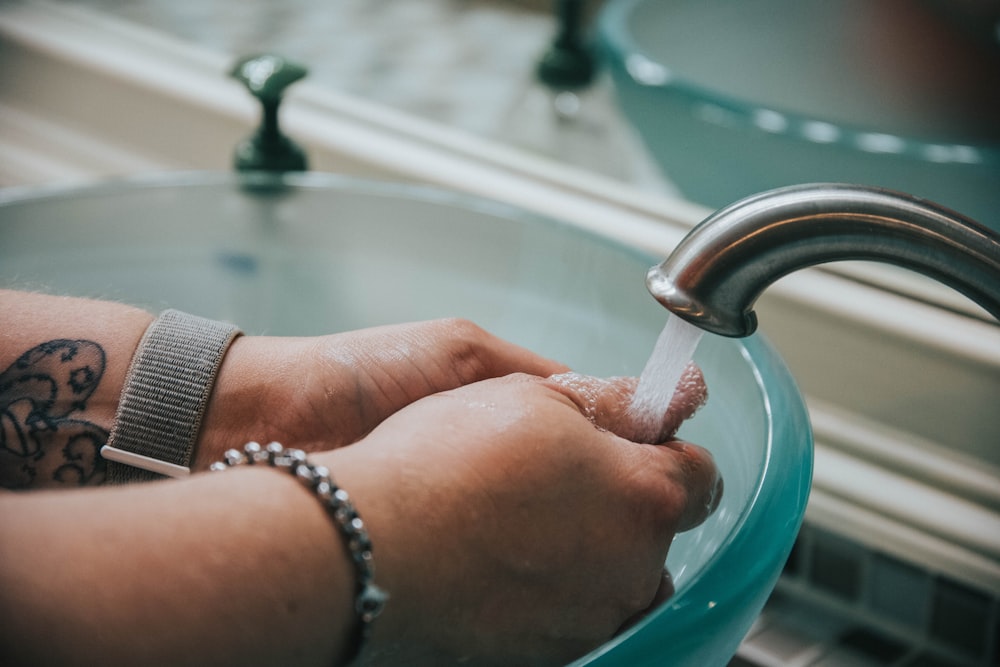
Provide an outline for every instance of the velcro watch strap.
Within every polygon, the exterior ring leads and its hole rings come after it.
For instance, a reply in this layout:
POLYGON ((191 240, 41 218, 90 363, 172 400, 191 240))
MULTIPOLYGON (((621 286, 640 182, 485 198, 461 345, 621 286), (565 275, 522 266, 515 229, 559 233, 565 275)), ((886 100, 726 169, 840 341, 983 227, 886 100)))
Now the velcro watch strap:
POLYGON ((203 415, 223 358, 230 344, 241 332, 236 326, 172 310, 166 310, 148 327, 131 361, 115 418, 107 443, 100 451, 107 462, 107 482, 114 484, 153 480, 168 476, 176 477, 189 474, 192 450, 198 436, 203 415))

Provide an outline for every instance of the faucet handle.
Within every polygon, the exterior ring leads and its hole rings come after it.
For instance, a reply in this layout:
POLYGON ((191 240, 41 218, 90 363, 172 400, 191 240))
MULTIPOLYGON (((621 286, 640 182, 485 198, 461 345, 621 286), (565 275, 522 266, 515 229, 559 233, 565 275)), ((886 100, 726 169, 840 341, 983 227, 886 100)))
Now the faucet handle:
POLYGON ((273 172, 304 171, 308 168, 304 150, 281 133, 278 121, 278 111, 285 89, 293 83, 305 77, 308 72, 306 67, 277 55, 261 54, 240 58, 231 69, 230 76, 241 82, 253 96, 259 100, 262 108, 261 124, 255 133, 237 145, 234 156, 234 166, 239 171, 264 171, 273 172))
POLYGON ((536 74, 544 84, 555 90, 576 89, 585 88, 593 81, 596 69, 595 57, 585 44, 583 39, 584 5, 585 0, 554 0, 553 8, 558 24, 558 31, 552 43, 537 65, 536 74))

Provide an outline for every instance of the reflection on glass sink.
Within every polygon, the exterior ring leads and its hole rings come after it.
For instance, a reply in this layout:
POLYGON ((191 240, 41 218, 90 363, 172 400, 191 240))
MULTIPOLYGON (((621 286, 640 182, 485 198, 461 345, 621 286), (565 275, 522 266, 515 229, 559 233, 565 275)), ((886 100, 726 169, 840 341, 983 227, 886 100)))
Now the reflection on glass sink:
MULTIPOLYGON (((468 317, 491 331, 592 375, 639 375, 666 318, 665 311, 645 292, 644 279, 647 267, 660 260, 566 224, 539 218, 497 203, 421 188, 381 184, 315 174, 286 177, 281 188, 247 189, 247 181, 230 174, 193 174, 39 193, 0 192, 0 285, 123 300, 157 310, 170 307, 239 323, 247 332, 280 335, 318 334, 396 322, 451 316, 468 317)), ((811 479, 811 437, 803 402, 781 361, 760 337, 740 341, 706 336, 695 358, 703 369, 711 393, 708 405, 682 429, 681 435, 712 450, 727 484, 722 505, 708 523, 677 538, 667 559, 678 591, 669 602, 630 630, 578 663, 594 665, 722 665, 731 657, 774 586, 802 519, 811 479)))
POLYGON ((932 3, 804 0, 795 3, 778 0, 611 0, 605 7, 599 22, 601 44, 611 67, 621 105, 668 176, 694 201, 717 207, 759 191, 796 183, 830 181, 889 187, 933 200, 1000 230, 1000 46, 964 30, 936 12, 932 3))

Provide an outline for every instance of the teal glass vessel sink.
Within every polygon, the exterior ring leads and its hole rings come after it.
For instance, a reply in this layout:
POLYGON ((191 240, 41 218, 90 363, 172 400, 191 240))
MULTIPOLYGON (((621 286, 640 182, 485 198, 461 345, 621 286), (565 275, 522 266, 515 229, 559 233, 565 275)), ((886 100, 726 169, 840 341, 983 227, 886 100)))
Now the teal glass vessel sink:
MULTIPOLYGON (((246 332, 279 335, 319 334, 397 322, 456 316, 468 318, 497 334, 566 363, 579 372, 604 376, 640 374, 668 315, 644 288, 647 269, 662 260, 564 223, 535 216, 498 203, 420 187, 385 184, 312 173, 258 179, 248 174, 183 174, 61 190, 0 190, 0 286, 129 301, 156 311, 169 307, 238 323, 246 332)), ((758 336, 737 340, 706 335, 695 356, 704 371, 710 394, 708 405, 683 427, 680 435, 713 451, 725 480, 725 494, 717 512, 702 526, 677 537, 668 560, 677 594, 637 625, 576 663, 580 665, 726 665, 772 590, 801 524, 811 481, 812 439, 804 405, 793 381, 774 351, 758 336)))
POLYGON ((928 198, 1000 231, 1000 43, 988 30, 988 19, 962 15, 969 3, 845 0, 608 0, 598 20, 598 39, 603 58, 609 66, 620 106, 654 158, 687 198, 717 208, 757 192, 808 182, 839 182, 884 187, 928 198))

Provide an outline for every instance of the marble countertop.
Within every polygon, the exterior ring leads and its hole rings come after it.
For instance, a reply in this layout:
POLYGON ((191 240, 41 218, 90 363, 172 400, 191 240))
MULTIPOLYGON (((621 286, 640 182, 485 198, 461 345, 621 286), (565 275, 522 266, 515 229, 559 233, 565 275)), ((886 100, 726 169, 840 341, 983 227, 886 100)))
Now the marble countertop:
POLYGON ((237 57, 262 52, 277 53, 309 67, 309 81, 429 120, 657 192, 676 193, 670 183, 663 178, 616 107, 610 78, 599 75, 593 86, 565 101, 574 111, 557 113, 552 92, 536 82, 535 66, 555 34, 556 23, 545 2, 537 0, 288 0, 279 4, 264 0, 226 0, 208 3, 198 0, 62 0, 151 28, 207 49, 237 57))

